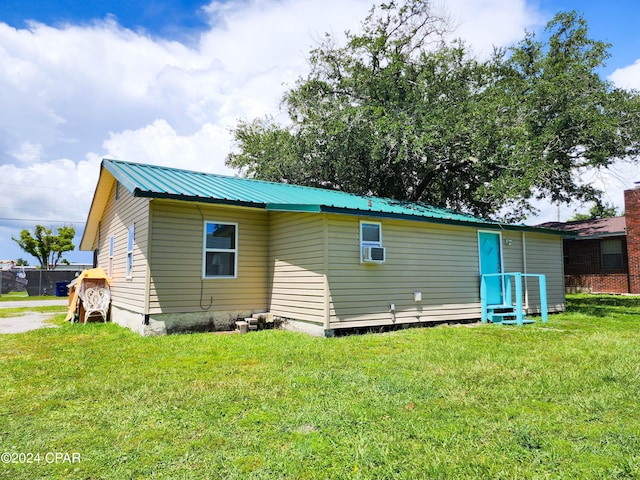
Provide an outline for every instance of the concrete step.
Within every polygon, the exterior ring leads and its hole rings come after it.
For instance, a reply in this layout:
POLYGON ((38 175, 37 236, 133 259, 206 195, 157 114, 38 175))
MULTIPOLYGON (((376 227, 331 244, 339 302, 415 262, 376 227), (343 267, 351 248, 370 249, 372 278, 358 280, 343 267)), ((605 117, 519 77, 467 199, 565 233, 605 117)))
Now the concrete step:
POLYGON ((265 313, 255 313, 250 317, 257 319, 262 319, 266 323, 273 323, 274 319, 274 315, 273 314, 268 312, 263 312, 265 313))
POLYGON ((504 312, 500 313, 490 312, 488 315, 489 321, 492 323, 504 323, 510 320, 515 319, 515 313, 513 312, 504 312))
MULTIPOLYGON (((517 325, 517 320, 513 319, 514 320, 504 320, 500 323, 507 325, 517 325)), ((535 320, 524 318, 523 320, 523 324, 531 324, 535 323, 535 320)))
POLYGON ((247 323, 249 331, 250 330, 258 330, 259 324, 259 319, 251 317, 248 317, 243 320, 247 323))
POLYGON ((248 331, 252 331, 259 330, 265 328, 266 324, 274 324, 274 318, 273 314, 268 313, 264 313, 255 313, 248 317, 236 321, 236 326, 240 333, 247 333, 248 331))
POLYGON ((243 320, 239 320, 235 322, 237 330, 242 334, 244 333, 248 333, 249 329, 249 326, 247 322, 243 320))

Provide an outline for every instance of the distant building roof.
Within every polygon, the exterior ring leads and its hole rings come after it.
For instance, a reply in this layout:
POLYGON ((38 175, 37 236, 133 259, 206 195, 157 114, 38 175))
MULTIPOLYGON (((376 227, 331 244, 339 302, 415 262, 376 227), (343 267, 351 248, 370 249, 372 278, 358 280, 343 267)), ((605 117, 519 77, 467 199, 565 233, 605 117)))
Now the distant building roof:
POLYGON ((567 222, 549 222, 538 225, 539 227, 569 232, 577 235, 577 239, 596 238, 626 235, 626 221, 623 215, 618 217, 602 218, 587 220, 567 222))
POLYGON ((15 265, 16 262, 13 260, 0 260, 0 270, 7 270, 11 268, 15 265))

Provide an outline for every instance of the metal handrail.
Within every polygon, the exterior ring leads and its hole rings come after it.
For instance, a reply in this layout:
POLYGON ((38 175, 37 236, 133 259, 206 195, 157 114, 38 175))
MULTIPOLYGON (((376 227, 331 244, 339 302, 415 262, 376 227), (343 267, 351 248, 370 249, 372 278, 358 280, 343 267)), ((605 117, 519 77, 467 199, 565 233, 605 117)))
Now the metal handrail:
POLYGON ((540 297, 540 305, 542 322, 547 322, 548 318, 548 307, 546 291, 546 276, 543 274, 535 274, 516 272, 505 272, 507 273, 481 274, 481 280, 480 291, 482 312, 481 313, 481 319, 482 323, 486 323, 488 318, 488 310, 490 307, 487 300, 487 294, 486 277, 503 277, 504 306, 513 307, 517 325, 524 325, 523 294, 523 286, 522 277, 528 278, 533 277, 538 278, 540 297), (514 281, 516 298, 514 305, 512 295, 512 276, 514 281))

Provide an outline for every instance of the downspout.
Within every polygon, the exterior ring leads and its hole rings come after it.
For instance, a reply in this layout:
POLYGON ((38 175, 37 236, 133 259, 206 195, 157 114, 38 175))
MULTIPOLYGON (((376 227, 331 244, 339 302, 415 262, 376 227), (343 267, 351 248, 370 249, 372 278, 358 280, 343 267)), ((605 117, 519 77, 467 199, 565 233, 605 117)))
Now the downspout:
MULTIPOLYGON (((208 311, 212 306, 214 300, 212 294, 210 297, 208 306, 205 306, 203 298, 204 294, 204 270, 200 277, 200 297, 199 306, 202 311, 208 311)), ((200 215, 201 219, 201 226, 205 229, 205 218, 200 206, 197 202, 195 205, 200 215)), ((203 236, 206 235, 206 232, 203 232, 203 236)), ((239 247, 236 245, 236 249, 239 247)), ((237 236, 237 230, 236 233, 237 236)), ((237 257, 236 260, 237 263, 237 257)))
MULTIPOLYGON (((624 242, 625 246, 624 253, 625 255, 623 259, 623 266, 626 265, 627 279, 626 293, 631 293, 632 282, 631 275, 631 270, 629 266, 629 246, 626 235, 626 226, 625 229, 625 240, 624 242)), ((564 247, 564 241, 563 244, 564 247)))
POLYGON ((271 238, 272 232, 272 216, 270 211, 266 210, 267 219, 266 246, 267 246, 266 265, 267 278, 266 287, 267 312, 271 313, 272 305, 274 274, 274 266, 272 246, 271 238))
POLYGON ((324 325, 325 335, 329 334, 330 330, 330 299, 329 274, 329 242, 328 225, 327 214, 323 213, 324 252, 324 311, 324 325))
POLYGON ((153 199, 150 199, 147 205, 147 217, 148 221, 147 230, 147 237, 145 242, 146 246, 145 259, 146 264, 145 269, 145 293, 143 309, 143 321, 144 325, 149 325, 150 313, 151 280, 152 250, 152 242, 153 234, 152 230, 153 226, 153 220, 154 208, 153 199))
POLYGON ((525 274, 524 281, 525 296, 524 300, 525 304, 525 307, 528 311, 529 307, 529 298, 528 283, 528 279, 526 275, 527 273, 527 265, 526 242, 526 233, 521 231, 522 243, 523 269, 523 273, 525 274))

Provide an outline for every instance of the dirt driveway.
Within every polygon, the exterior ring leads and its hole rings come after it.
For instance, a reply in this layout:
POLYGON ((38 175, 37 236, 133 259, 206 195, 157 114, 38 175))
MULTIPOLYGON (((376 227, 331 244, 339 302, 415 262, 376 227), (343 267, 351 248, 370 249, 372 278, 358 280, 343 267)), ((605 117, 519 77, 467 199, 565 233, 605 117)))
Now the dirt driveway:
MULTIPOLYGON (((45 321, 58 313, 36 312, 31 312, 27 311, 8 318, 0 318, 0 334, 5 333, 21 333, 40 328, 48 328, 55 327, 55 325, 47 324, 45 321)), ((22 308, 52 306, 63 306, 67 305, 67 298, 62 299, 29 301, 16 301, 0 302, 0 309, 11 308, 22 308)))

